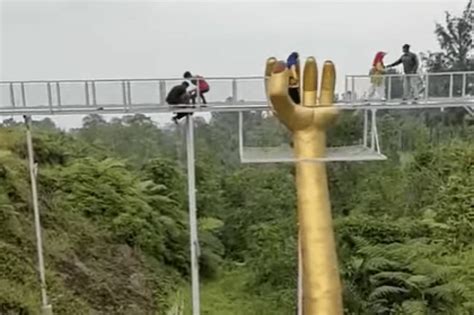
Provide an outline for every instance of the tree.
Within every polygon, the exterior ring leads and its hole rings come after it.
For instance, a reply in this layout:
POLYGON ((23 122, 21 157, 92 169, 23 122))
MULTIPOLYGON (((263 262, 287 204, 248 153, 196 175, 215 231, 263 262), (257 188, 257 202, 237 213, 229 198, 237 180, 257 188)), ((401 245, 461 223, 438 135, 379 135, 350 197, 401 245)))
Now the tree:
MULTIPOLYGON (((435 32, 442 51, 433 52, 429 51, 421 56, 425 67, 428 72, 469 71, 474 69, 473 42, 474 21, 472 7, 473 0, 469 0, 461 16, 454 16, 450 13, 446 11, 445 26, 437 22, 435 26, 435 32)), ((463 79, 463 75, 459 74, 451 75, 443 75, 431 77, 429 82, 428 93, 429 97, 447 97, 452 94, 454 96, 460 96, 464 93, 469 94, 473 92, 472 83, 472 79, 468 76, 463 79)), ((465 121, 466 111, 462 108, 452 108, 443 113, 436 113, 428 114, 428 120, 436 123, 462 125, 465 121)))
POLYGON ((104 118, 101 115, 97 114, 90 114, 83 118, 83 127, 86 128, 96 127, 102 125, 106 124, 106 122, 104 118))
POLYGON ((470 0, 460 17, 454 16, 446 11, 445 27, 439 23, 436 23, 435 32, 442 51, 438 52, 428 52, 428 54, 423 56, 424 61, 428 70, 432 72, 453 71, 466 71, 474 69, 474 56, 470 55, 474 47, 473 44, 474 17, 472 7, 473 0, 470 0))
POLYGON ((383 315, 396 314, 400 315, 409 314, 468 314, 469 292, 466 286, 457 281, 456 272, 458 263, 449 265, 444 262, 438 263, 446 251, 442 245, 429 243, 422 239, 411 240, 401 243, 380 244, 374 245, 364 238, 352 237, 353 247, 344 261, 343 273, 345 281, 345 295, 347 314, 378 314, 383 315))

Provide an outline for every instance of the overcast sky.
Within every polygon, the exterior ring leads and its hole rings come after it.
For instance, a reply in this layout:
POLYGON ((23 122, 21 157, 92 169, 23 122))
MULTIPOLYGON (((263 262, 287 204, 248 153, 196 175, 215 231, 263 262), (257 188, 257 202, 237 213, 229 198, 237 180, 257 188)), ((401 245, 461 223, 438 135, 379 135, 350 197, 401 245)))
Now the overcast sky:
POLYGON ((380 49, 389 52, 385 62, 391 62, 400 56, 402 44, 409 43, 415 52, 439 49, 434 33, 435 22, 443 22, 445 10, 459 14, 467 2, 454 0, 436 1, 342 1, 282 2, 264 1, 260 2, 202 1, 92 1, 82 0, 44 1, 0 0, 1 19, 0 44, 0 80, 63 79, 168 77, 181 76, 185 69, 207 76, 261 75, 266 57, 271 56, 284 58, 295 49, 303 56, 313 55, 321 62, 325 59, 332 59, 337 66, 339 91, 345 74, 367 74, 374 54, 380 49))

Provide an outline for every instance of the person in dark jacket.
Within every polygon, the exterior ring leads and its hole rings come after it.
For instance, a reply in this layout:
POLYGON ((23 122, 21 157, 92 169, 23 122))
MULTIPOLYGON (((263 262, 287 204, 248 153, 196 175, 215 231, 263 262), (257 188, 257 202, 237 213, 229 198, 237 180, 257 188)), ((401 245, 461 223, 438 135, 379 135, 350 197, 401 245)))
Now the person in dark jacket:
POLYGON ((418 90, 419 82, 419 77, 416 75, 418 70, 419 64, 418 56, 410 51, 410 45, 406 44, 402 48, 403 52, 402 56, 398 60, 387 66, 389 68, 396 66, 403 63, 403 69, 405 74, 403 82, 403 101, 405 101, 413 95, 415 102, 419 95, 419 88, 418 90))
MULTIPOLYGON (((166 98, 166 102, 170 105, 185 105, 189 104, 190 100, 190 95, 187 91, 188 86, 189 88, 189 83, 185 81, 184 81, 179 85, 177 85, 172 88, 168 94, 166 98)), ((173 116, 172 120, 177 124, 180 119, 188 115, 190 113, 177 113, 173 116)))

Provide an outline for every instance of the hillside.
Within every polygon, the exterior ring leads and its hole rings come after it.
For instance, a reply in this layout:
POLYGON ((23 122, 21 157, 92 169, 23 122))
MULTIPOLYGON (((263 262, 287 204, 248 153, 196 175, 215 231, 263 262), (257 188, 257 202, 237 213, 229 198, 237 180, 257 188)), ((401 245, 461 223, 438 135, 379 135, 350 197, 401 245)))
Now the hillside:
MULTIPOLYGON (((108 122, 99 117, 88 117, 85 122, 94 122, 69 134, 45 126, 44 121, 34 123, 34 142, 39 168, 39 185, 49 294, 56 314, 165 314, 169 307, 176 305, 176 292, 187 300, 189 263, 185 179, 179 157, 185 156, 181 145, 169 146, 179 136, 176 129, 159 129, 147 117, 138 115, 108 122), (143 160, 137 144, 146 139, 145 134, 155 134, 158 140, 145 148, 152 158, 143 160)), ((474 298, 473 249, 474 195, 474 129, 470 124, 432 126, 420 124, 426 115, 396 116, 388 112, 380 117, 381 140, 390 160, 381 162, 329 165, 330 186, 345 293, 347 314, 385 314, 384 310, 399 314, 471 314, 474 298)), ((240 311, 257 314, 273 308, 272 314, 289 314, 294 306, 296 291, 296 256, 295 193, 292 167, 282 165, 240 166, 237 160, 226 157, 237 153, 227 140, 233 131, 231 114, 214 116, 209 123, 197 121, 197 167, 199 232, 202 249, 201 272, 203 286, 202 305, 207 314, 236 314, 240 311)), ((25 157, 25 141, 22 126, 7 122, 0 130, 0 214, 2 254, 0 258, 0 309, 2 314, 36 314, 39 306, 39 294, 33 224, 25 157)), ((340 133, 332 136, 347 139, 346 132, 358 117, 350 114, 340 120, 340 133)))

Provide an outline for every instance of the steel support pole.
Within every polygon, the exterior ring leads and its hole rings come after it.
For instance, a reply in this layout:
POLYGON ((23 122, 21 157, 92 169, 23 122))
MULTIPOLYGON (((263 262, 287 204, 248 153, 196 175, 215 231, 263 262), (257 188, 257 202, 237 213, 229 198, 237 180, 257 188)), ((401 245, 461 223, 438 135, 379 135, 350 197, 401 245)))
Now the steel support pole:
POLYGON ((375 111, 373 108, 371 111, 371 149, 374 150, 375 150, 375 131, 376 133, 375 126, 375 111))
POLYGON ((244 141, 243 122, 243 117, 244 113, 243 112, 239 112, 238 114, 239 122, 238 126, 240 127, 238 128, 239 134, 239 155, 241 160, 245 159, 244 158, 244 141))
POLYGON ((368 110, 364 110, 364 116, 363 133, 363 143, 364 147, 367 147, 368 139, 368 110))
POLYGON ((303 315, 303 267, 302 263, 303 263, 302 259, 301 246, 301 240, 300 233, 298 233, 298 278, 297 299, 298 297, 297 306, 297 315, 303 315))
POLYGON ((194 138, 194 122, 192 114, 188 114, 186 118, 186 134, 187 156, 187 166, 188 188, 189 223, 190 229, 190 241, 191 263, 192 293, 192 315, 200 315, 200 299, 199 276, 199 247, 197 222, 196 199, 195 174, 194 138))
POLYGON ((52 315, 52 306, 48 304, 48 300, 45 273, 43 253, 42 236, 38 201, 38 197, 36 181, 36 168, 34 160, 34 156, 32 139, 31 128, 31 116, 24 116, 26 128, 26 134, 28 157, 31 186, 32 199, 34 215, 34 220, 37 244, 38 266, 40 281, 41 295, 42 301, 41 314, 46 315, 52 315))

